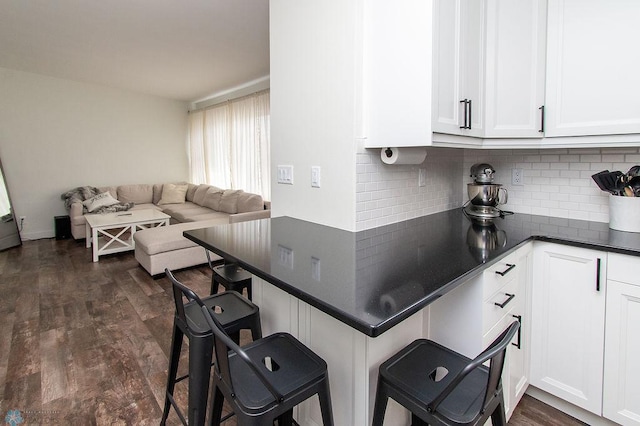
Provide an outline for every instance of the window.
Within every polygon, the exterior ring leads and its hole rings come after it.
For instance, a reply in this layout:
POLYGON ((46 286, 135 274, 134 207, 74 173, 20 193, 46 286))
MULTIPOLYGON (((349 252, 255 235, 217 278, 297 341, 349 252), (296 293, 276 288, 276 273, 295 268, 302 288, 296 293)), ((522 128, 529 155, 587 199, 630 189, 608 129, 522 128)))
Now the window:
POLYGON ((191 181, 196 184, 205 183, 217 186, 224 189, 238 189, 262 195, 266 199, 270 199, 270 122, 269 91, 263 91, 258 93, 207 108, 203 110, 194 111, 189 114, 189 141, 191 181))

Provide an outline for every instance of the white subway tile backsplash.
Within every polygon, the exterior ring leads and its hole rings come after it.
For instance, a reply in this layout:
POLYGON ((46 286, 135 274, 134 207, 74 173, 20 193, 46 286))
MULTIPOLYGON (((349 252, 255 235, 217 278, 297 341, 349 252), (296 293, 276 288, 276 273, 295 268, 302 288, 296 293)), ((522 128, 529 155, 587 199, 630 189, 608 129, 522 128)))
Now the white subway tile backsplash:
POLYGON ((378 149, 360 150, 356 160, 357 183, 356 188, 356 230, 363 230, 460 207, 467 201, 466 183, 471 182, 469 174, 470 166, 479 162, 488 162, 497 170, 495 182, 502 184, 509 192, 509 202, 502 208, 516 212, 566 219, 571 218, 602 222, 608 222, 608 194, 598 189, 590 175, 606 169, 626 172, 633 165, 640 164, 640 148, 622 148, 491 150, 428 148, 426 161, 420 165, 386 165, 381 162, 378 149), (514 167, 524 170, 524 185, 518 186, 511 185, 511 171, 514 167), (427 169, 426 186, 418 187, 418 168, 427 169))
POLYGON ((503 209, 523 213, 566 218, 573 218, 601 222, 609 222, 608 194, 600 190, 590 176, 605 169, 613 171, 618 170, 625 172, 632 166, 640 163, 640 148, 629 148, 603 148, 542 150, 511 151, 514 155, 505 155, 506 150, 465 150, 463 185, 470 181, 467 171, 480 155, 497 170, 496 182, 503 184, 510 194, 509 201, 503 209), (524 168, 524 186, 511 186, 511 172, 513 168, 524 168), (549 200, 544 200, 540 193, 548 194, 549 200), (544 183, 543 178, 547 178, 549 183, 544 183), (524 163, 520 157, 524 154, 524 163), (557 154, 558 160, 554 162, 557 154))
POLYGON ((463 178, 464 151, 460 149, 428 148, 426 160, 420 165, 384 165, 380 159, 380 151, 376 149, 362 150, 357 154, 356 165, 367 164, 366 168, 356 167, 357 176, 356 197, 357 208, 356 221, 356 230, 363 230, 401 221, 462 206, 463 202, 466 198, 466 188, 463 194, 460 190, 463 178), (426 169, 426 186, 418 187, 418 168, 426 169))

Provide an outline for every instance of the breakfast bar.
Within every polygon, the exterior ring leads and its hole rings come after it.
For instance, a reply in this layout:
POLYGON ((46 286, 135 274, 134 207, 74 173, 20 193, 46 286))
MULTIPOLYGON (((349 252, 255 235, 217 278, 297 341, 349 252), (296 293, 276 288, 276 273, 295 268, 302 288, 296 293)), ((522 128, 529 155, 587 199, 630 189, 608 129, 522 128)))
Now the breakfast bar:
MULTIPOLYGON (((328 362, 336 425, 370 425, 379 364, 413 340, 430 335, 429 307, 437 305, 439 299, 476 277, 533 239, 633 255, 640 253, 639 235, 609 230, 607 224, 520 214, 505 217, 488 226, 480 226, 469 219, 460 208, 360 232, 349 232, 288 217, 281 217, 185 231, 184 236, 231 262, 236 262, 253 274, 253 300, 260 307, 264 333, 287 330, 328 362)), ((321 424, 316 400, 301 405, 296 415, 299 424, 321 424)), ((386 424, 408 424, 409 415, 398 405, 389 404, 386 424)))

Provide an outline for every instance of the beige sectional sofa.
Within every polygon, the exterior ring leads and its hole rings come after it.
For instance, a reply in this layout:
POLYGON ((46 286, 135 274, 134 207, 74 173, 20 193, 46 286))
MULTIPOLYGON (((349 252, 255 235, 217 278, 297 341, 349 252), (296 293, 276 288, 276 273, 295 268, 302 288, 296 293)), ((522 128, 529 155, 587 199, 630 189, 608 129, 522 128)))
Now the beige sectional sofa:
MULTIPOLYGON (((184 183, 180 184, 141 184, 99 188, 100 192, 108 192, 121 203, 134 203, 132 210, 143 209, 158 209, 171 216, 171 225, 139 231, 134 234, 135 248, 135 257, 143 268, 152 275, 162 274, 165 267, 174 270, 206 263, 207 259, 203 248, 183 237, 182 233, 187 230, 270 217, 270 203, 264 201, 260 195, 245 192, 241 190, 225 190, 206 184, 197 185, 184 183), (184 191, 186 185, 186 194, 179 191, 184 191)), ((78 239, 85 238, 86 219, 84 215, 82 202, 74 202, 70 208, 70 218, 73 238, 78 239)))

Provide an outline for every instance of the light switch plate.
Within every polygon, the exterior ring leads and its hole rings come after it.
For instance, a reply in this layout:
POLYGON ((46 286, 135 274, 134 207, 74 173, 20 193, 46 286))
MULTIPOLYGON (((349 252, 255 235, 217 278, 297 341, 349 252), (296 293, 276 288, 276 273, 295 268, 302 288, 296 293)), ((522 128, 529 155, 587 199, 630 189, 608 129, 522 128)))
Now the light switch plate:
POLYGON ((282 184, 286 184, 293 185, 293 165, 277 165, 277 183, 282 184))
POLYGON ((317 188, 321 187, 320 186, 321 180, 321 170, 320 166, 312 166, 311 169, 311 186, 317 188))

